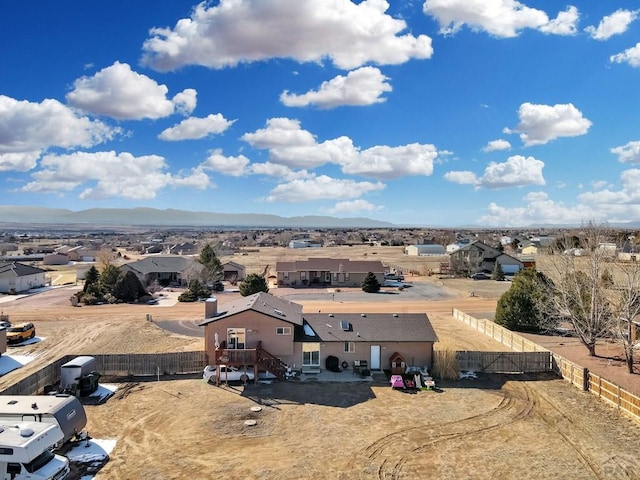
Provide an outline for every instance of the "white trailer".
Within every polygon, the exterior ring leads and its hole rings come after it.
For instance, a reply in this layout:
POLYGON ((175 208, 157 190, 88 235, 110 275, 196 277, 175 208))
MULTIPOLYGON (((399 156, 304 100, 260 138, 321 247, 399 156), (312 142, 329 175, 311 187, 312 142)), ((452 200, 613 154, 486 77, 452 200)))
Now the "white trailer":
POLYGON ((99 376, 96 370, 96 361, 94 357, 88 356, 78 356, 61 366, 60 385, 60 391, 65 392, 69 392, 78 395, 86 395, 91 393, 97 389, 99 376))
POLYGON ((58 426, 63 433, 63 438, 58 447, 79 435, 87 424, 87 417, 83 405, 75 396, 63 394, 58 395, 14 396, 0 395, 0 423, 11 424, 18 422, 38 422, 54 424, 58 426))
POLYGON ((70 472, 68 459, 64 457, 51 452, 52 446, 61 441, 64 435, 59 426, 51 423, 25 422, 19 422, 10 425, 0 424, 0 480, 61 480, 66 479, 70 472))

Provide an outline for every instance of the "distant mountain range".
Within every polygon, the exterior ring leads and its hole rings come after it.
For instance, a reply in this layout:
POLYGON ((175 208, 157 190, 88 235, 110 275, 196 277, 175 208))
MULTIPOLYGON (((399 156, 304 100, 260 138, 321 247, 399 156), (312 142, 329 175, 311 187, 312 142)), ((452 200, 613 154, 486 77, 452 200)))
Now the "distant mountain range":
POLYGON ((286 217, 264 214, 231 214, 207 212, 200 212, 171 209, 137 208, 97 208, 78 211, 30 206, 0 206, 0 223, 24 226, 35 225, 136 226, 147 226, 178 227, 182 226, 215 227, 273 227, 296 228, 392 228, 397 226, 391 223, 365 218, 339 218, 328 216, 308 216, 286 217))

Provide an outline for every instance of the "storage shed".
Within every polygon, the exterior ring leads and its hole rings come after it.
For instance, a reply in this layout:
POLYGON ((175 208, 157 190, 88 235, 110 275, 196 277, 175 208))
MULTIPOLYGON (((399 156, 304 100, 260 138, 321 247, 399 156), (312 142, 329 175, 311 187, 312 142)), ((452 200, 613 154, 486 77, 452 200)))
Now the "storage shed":
POLYGON ((419 245, 410 245, 405 247, 405 254, 415 256, 438 255, 444 255, 446 252, 444 246, 437 244, 423 244, 419 245))

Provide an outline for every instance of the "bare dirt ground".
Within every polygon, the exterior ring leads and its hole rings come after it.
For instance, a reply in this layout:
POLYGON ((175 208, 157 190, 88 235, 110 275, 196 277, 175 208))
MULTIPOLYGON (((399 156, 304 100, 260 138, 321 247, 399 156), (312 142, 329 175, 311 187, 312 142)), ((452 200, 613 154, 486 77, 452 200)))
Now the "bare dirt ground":
MULTIPOLYGON (((550 376, 493 376, 439 383, 437 390, 408 394, 393 390, 379 377, 374 384, 293 382, 225 387, 210 386, 199 378, 144 379, 133 384, 124 384, 105 404, 87 407, 89 432, 94 438, 118 440, 108 463, 98 472, 97 479, 390 479, 444 478, 451 479, 555 478, 572 479, 640 479, 640 423, 622 416, 593 396, 550 376), (245 420, 256 420, 256 426, 245 426, 245 420)), ((186 351, 204 348, 202 337, 171 333, 159 326, 169 320, 192 332, 203 316, 204 304, 118 305, 71 307, 69 297, 78 287, 74 285, 0 304, 12 321, 35 321, 40 342, 27 346, 10 348, 9 353, 37 356, 33 362, 0 378, 0 389, 64 354, 186 351)), ((503 351, 504 347, 451 318, 452 307, 477 316, 490 315, 500 294, 509 287, 503 282, 407 277, 418 293, 420 281, 430 282, 441 289, 437 300, 396 292, 362 298, 362 292, 296 291, 275 289, 271 292, 299 301, 307 311, 357 312, 372 311, 427 313, 441 342, 438 348, 503 351)), ((238 293, 218 294, 220 308, 238 298, 238 293)), ((564 344, 568 339, 548 337, 564 344)))

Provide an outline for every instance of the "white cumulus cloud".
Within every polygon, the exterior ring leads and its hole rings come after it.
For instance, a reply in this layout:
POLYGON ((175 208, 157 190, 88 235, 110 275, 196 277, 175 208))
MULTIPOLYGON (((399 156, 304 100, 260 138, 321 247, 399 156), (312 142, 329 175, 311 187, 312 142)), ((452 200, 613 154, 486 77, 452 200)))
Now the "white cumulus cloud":
POLYGON ((397 147, 383 146, 376 146, 362 151, 357 157, 349 159, 343 163, 343 172, 349 174, 355 174, 380 179, 393 179, 408 176, 415 176, 419 175, 430 176, 433 172, 433 164, 438 155, 436 147, 429 144, 420 144, 416 143, 397 147))
POLYGON ((516 155, 508 158, 507 161, 502 163, 492 162, 488 164, 482 176, 478 177, 475 173, 468 171, 452 171, 445 173, 444 178, 448 181, 460 184, 469 184, 473 185, 477 188, 496 189, 525 186, 526 185, 545 185, 545 182, 542 171, 545 163, 532 157, 527 157, 516 155))
POLYGON ((368 201, 361 199, 356 200, 346 201, 336 203, 332 208, 326 209, 327 213, 334 214, 350 214, 362 212, 372 212, 384 210, 384 206, 376 205, 368 201))
POLYGON ((505 133, 518 133, 525 146, 545 144, 552 140, 562 137, 572 137, 586 134, 593 123, 583 116, 582 112, 572 104, 540 105, 526 102, 519 107, 519 116, 520 122, 515 129, 504 129, 505 133))
POLYGON ((240 155, 236 157, 232 156, 224 156, 221 150, 217 149, 210 154, 205 162, 201 164, 201 168, 207 168, 222 173, 226 175, 239 177, 248 173, 247 168, 251 161, 247 157, 240 155))
POLYGON ((524 29, 534 29, 553 34, 564 35, 571 35, 575 33, 576 29, 575 25, 579 17, 577 9, 570 7, 564 12, 560 12, 556 19, 550 20, 547 14, 542 10, 531 8, 515 0, 425 0, 423 7, 424 13, 431 16, 439 22, 441 34, 456 34, 465 24, 475 31, 485 31, 491 35, 498 37, 515 37, 524 29))
POLYGON ((364 106, 384 102, 383 94, 392 90, 391 85, 387 82, 388 78, 382 74, 378 68, 372 67, 362 67, 362 68, 349 72, 347 76, 337 76, 331 80, 323 83, 317 90, 298 95, 284 91, 280 97, 282 103, 287 106, 294 107, 302 107, 310 105, 315 105, 323 109, 329 109, 341 106, 364 106))
POLYGON ((436 147, 430 144, 411 144, 399 146, 376 146, 363 150, 356 147, 350 138, 344 136, 317 143, 315 136, 308 131, 301 128, 299 121, 283 118, 275 118, 267 121, 267 127, 252 133, 245 134, 241 138, 257 148, 269 149, 270 162, 287 166, 289 168, 313 168, 328 164, 333 164, 341 166, 343 173, 379 179, 392 179, 408 176, 423 175, 428 176, 433 173, 433 165, 438 155, 436 147))
POLYGON ((371 63, 383 65, 404 63, 413 58, 422 59, 431 58, 433 51, 429 36, 403 33, 407 28, 406 21, 384 14, 390 5, 384 0, 365 0, 357 4, 347 0, 319 0, 311 1, 289 0, 270 1, 256 0, 221 0, 216 7, 204 1, 194 8, 189 18, 180 19, 173 28, 153 28, 150 32, 151 37, 144 42, 142 62, 159 71, 171 71, 187 65, 199 65, 217 69, 274 58, 290 58, 300 62, 320 62, 327 58, 339 68, 349 70, 371 63))
POLYGON ((176 141, 194 139, 200 139, 213 134, 218 134, 222 133, 230 127, 236 120, 226 120, 221 114, 211 114, 204 118, 192 117, 183 120, 179 124, 164 130, 158 137, 163 140, 170 141, 176 141))
MULTIPOLYGON (((156 119, 168 116, 174 113, 176 106, 173 101, 167 98, 168 88, 164 85, 160 85, 154 80, 144 75, 134 72, 128 64, 117 62, 101 70, 91 77, 87 76, 76 79, 73 85, 73 90, 67 93, 66 98, 70 105, 92 114, 106 116, 123 120, 156 119)), ((195 105, 195 90, 187 89, 174 97, 180 112, 189 112, 195 105)))
POLYGON ((45 155, 40 162, 41 169, 31 174, 34 180, 25 185, 21 190, 27 192, 59 193, 61 191, 81 190, 77 197, 82 199, 91 198, 110 198, 115 197, 136 200, 146 200, 153 199, 163 189, 170 186, 177 186, 204 189, 210 185, 209 177, 201 170, 196 170, 185 176, 174 175, 166 171, 167 165, 163 157, 155 155, 135 156, 127 152, 117 153, 113 151, 101 152, 77 152, 66 155, 45 155))
POLYGON ((613 55, 609 58, 611 63, 627 63, 631 66, 635 68, 640 67, 640 41, 635 46, 625 50, 624 52, 613 55))
POLYGON ((640 163, 640 141, 632 141, 622 146, 615 147, 610 149, 611 153, 618 155, 618 160, 623 163, 634 164, 640 163))
POLYGON ((501 139, 497 139, 489 142, 481 149, 485 152, 490 152, 504 150, 508 150, 511 148, 511 144, 507 140, 501 139))
POLYGON ((291 203, 330 199, 343 200, 358 198, 363 195, 370 192, 384 189, 385 185, 381 183, 363 182, 359 182, 349 179, 343 179, 333 178, 325 175, 321 175, 306 179, 299 179, 293 180, 288 183, 278 185, 271 191, 266 200, 270 202, 279 201, 291 203))
POLYGON ((197 104, 197 91, 194 89, 188 88, 177 94, 173 97, 172 101, 174 105, 176 112, 181 114, 187 116, 191 114, 195 108, 197 104))
POLYGON ((638 10, 633 11, 624 9, 619 9, 612 14, 604 17, 602 19, 597 27, 591 26, 586 27, 585 31, 589 33, 593 39, 600 40, 606 40, 615 35, 621 34, 627 31, 631 23, 637 18, 638 10))
POLYGON ((70 148, 79 147, 90 147, 111 139, 120 132, 120 128, 113 128, 100 121, 80 115, 55 99, 46 99, 39 103, 19 100, 0 94, 0 170, 28 170, 34 167, 37 159, 41 153, 52 147, 70 148))
POLYGON ((508 158, 506 162, 500 163, 492 162, 487 166, 483 175, 478 181, 478 186, 484 188, 493 189, 522 186, 527 185, 545 185, 545 181, 542 172, 545 163, 532 157, 527 157, 516 155, 508 158))

